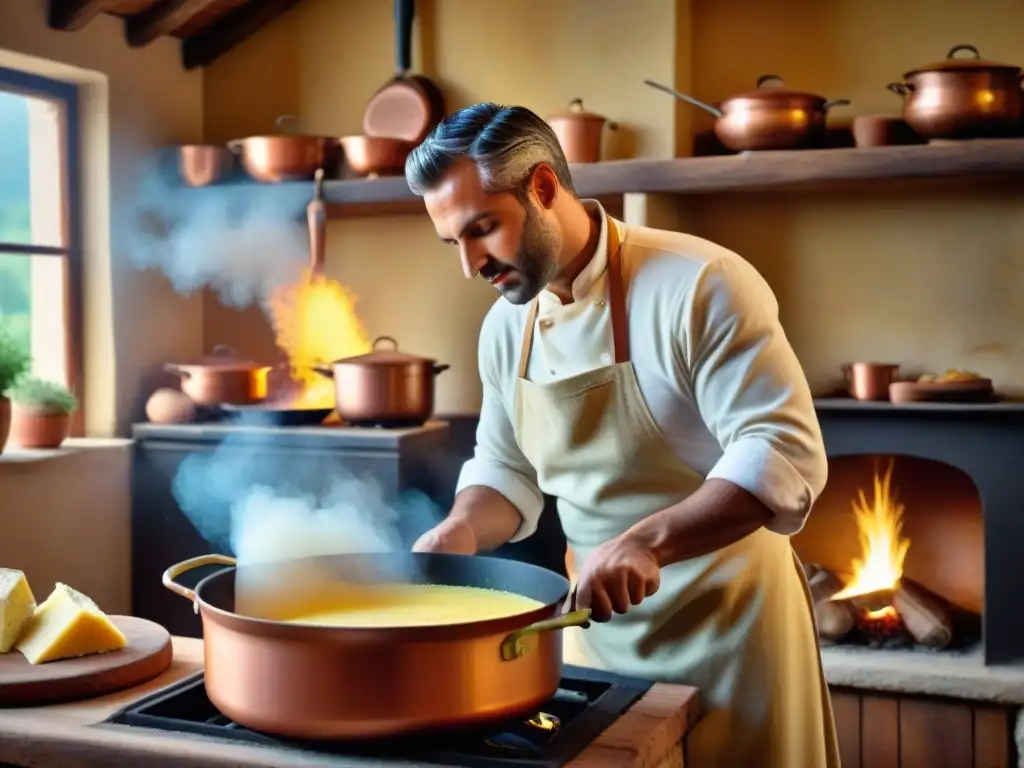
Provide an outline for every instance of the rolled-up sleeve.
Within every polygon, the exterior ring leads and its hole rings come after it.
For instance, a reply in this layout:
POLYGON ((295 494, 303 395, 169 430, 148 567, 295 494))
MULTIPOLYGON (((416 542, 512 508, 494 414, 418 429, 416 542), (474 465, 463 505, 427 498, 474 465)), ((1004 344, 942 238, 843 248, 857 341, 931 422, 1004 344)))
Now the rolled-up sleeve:
POLYGON ((800 531, 827 478, 827 462, 821 433, 807 379, 779 321, 777 302, 769 286, 752 266, 738 259, 719 259, 705 264, 687 293, 683 307, 682 328, 691 388, 702 418, 725 452, 706 477, 727 480, 752 493, 776 515, 767 527, 777 533, 791 535, 800 531))
POLYGON ((523 521, 510 542, 524 540, 535 532, 544 506, 543 496, 537 485, 536 472, 522 453, 517 443, 509 414, 503 399, 503 392, 493 360, 493 349, 485 342, 482 335, 479 365, 483 389, 483 395, 474 456, 463 465, 457 485, 456 493, 470 486, 486 486, 500 493, 519 511, 523 521))

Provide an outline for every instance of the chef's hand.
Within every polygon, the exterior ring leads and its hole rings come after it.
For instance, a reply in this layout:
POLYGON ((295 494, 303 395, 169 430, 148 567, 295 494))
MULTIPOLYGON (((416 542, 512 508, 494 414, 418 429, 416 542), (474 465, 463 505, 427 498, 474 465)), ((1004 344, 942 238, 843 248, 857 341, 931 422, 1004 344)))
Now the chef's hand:
POLYGON ((471 526, 462 520, 454 519, 449 517, 420 536, 413 546, 412 552, 459 554, 475 555, 478 549, 476 538, 471 526))
POLYGON ((660 586, 660 568, 651 550, 627 533, 604 543, 594 550, 584 564, 577 579, 576 609, 591 608, 591 619, 598 622, 608 621, 614 613, 626 613, 631 605, 639 605, 645 598, 654 594, 660 586))

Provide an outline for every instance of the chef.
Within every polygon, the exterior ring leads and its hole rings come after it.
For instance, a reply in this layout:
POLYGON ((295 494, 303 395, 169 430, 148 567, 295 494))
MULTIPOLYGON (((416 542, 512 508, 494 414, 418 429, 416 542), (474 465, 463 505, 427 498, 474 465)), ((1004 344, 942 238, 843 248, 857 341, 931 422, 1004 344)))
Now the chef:
POLYGON ((485 278, 502 295, 484 319, 478 344, 483 396, 475 456, 463 466, 451 514, 414 544, 417 551, 474 554, 529 537, 536 529, 545 493, 555 497, 567 541, 577 564, 576 607, 591 609, 594 623, 579 636, 587 664, 627 675, 699 687, 707 712, 687 744, 690 758, 699 768, 829 768, 839 765, 832 712, 821 663, 808 587, 787 537, 799 531, 827 477, 826 458, 808 384, 780 323, 775 296, 757 271, 739 256, 711 242, 686 234, 625 225, 609 217, 596 201, 579 199, 556 136, 543 120, 525 108, 478 104, 449 115, 408 157, 405 172, 410 189, 423 197, 438 236, 457 251, 466 278, 485 278))

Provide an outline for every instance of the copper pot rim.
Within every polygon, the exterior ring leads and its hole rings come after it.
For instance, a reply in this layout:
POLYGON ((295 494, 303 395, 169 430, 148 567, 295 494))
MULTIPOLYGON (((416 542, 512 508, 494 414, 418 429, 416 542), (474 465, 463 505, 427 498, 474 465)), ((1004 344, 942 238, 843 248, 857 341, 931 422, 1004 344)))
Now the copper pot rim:
POLYGON ((202 594, 219 582, 233 577, 237 567, 231 566, 203 578, 194 589, 196 603, 203 617, 224 628, 262 637, 323 642, 378 644, 382 642, 409 641, 451 641, 509 634, 555 615, 569 594, 569 582, 565 579, 565 592, 557 600, 528 611, 500 618, 443 625, 376 627, 329 627, 291 623, 245 616, 219 607, 206 600, 202 594))
POLYGON ((370 366, 374 367, 383 366, 404 366, 408 365, 425 366, 433 366, 437 363, 436 359, 416 355, 400 351, 399 344, 394 337, 383 335, 375 338, 372 343, 370 352, 333 361, 329 364, 332 368, 338 366, 370 366), (392 344, 393 348, 389 350, 380 350, 376 348, 383 342, 392 344))

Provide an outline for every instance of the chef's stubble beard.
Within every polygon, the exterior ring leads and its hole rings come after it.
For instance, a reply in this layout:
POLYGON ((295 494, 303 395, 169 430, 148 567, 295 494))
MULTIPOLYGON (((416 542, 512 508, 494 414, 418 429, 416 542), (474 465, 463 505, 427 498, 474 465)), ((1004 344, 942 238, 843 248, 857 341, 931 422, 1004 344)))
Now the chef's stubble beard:
POLYGON ((513 304, 520 305, 530 302, 540 293, 555 276, 558 265, 558 249, 555 236, 545 225, 531 202, 527 201, 524 205, 526 214, 519 245, 516 254, 518 281, 506 290, 499 289, 506 300, 513 304))

